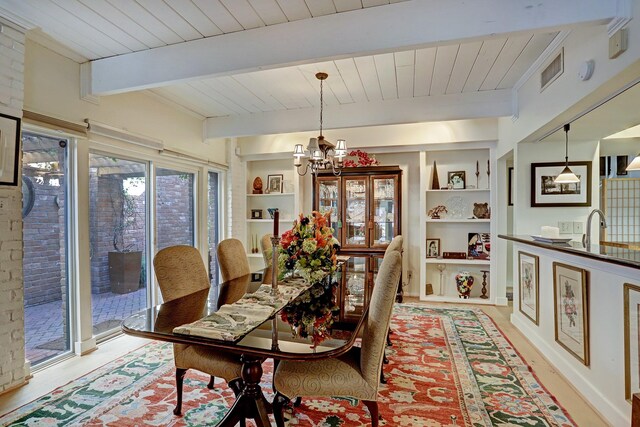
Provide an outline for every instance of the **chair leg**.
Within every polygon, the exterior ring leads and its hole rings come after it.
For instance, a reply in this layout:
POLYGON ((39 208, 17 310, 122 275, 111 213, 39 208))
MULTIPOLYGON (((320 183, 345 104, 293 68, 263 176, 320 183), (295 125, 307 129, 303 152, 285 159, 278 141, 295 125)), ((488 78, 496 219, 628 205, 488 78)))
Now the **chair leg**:
POLYGON ((385 377, 384 372, 385 371, 381 370, 380 377, 380 383, 385 384, 387 384, 387 381, 385 377))
POLYGON ((286 405, 291 401, 287 397, 278 392, 277 391, 272 403, 273 414, 275 422, 277 427, 285 427, 284 421, 283 410, 285 405, 286 405))
POLYGON ((386 355, 386 352, 383 357, 383 363, 385 364, 389 364, 389 360, 386 355))
MULTIPOLYGON (((275 374, 275 373, 280 362, 281 361, 277 359, 273 359, 274 361, 273 373, 275 374)), ((275 394, 277 391, 275 387, 275 383, 272 378, 272 390, 275 394)))
POLYGON ((182 398, 183 384, 184 377, 188 369, 176 368, 176 391, 177 395, 176 402, 176 406, 173 411, 174 415, 181 415, 182 398))
POLYGON ((393 344, 390 338, 390 332, 388 332, 387 337, 387 346, 393 346, 393 344))
POLYGON ((298 407, 300 406, 302 401, 302 397, 300 396, 296 397, 296 398, 294 402, 294 407, 298 407))
POLYGON ((378 427, 378 422, 381 417, 379 414, 377 401, 363 401, 364 405, 365 404, 369 411, 371 416, 371 422, 372 427, 378 427))
POLYGON ((207 384, 207 388, 210 389, 214 389, 215 378, 216 377, 212 375, 211 374, 209 383, 207 384))

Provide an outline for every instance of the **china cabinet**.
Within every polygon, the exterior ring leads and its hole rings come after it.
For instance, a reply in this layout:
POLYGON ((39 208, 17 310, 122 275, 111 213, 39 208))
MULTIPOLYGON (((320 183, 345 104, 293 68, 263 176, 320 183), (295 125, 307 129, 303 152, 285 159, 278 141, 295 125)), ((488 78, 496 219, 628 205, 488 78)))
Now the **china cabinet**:
MULTIPOLYGON (((401 200, 401 184, 402 170, 397 166, 378 166, 374 167, 343 168, 341 175, 336 177, 331 172, 321 173, 314 177, 313 209, 322 212, 330 212, 331 224, 334 229, 334 236, 339 240, 341 247, 340 254, 348 254, 350 258, 343 268, 340 287, 341 321, 349 322, 356 321, 367 306, 375 281, 375 276, 387 246, 396 235, 401 234, 400 214, 401 200)), ((402 290, 399 285, 398 293, 400 299, 402 290)))

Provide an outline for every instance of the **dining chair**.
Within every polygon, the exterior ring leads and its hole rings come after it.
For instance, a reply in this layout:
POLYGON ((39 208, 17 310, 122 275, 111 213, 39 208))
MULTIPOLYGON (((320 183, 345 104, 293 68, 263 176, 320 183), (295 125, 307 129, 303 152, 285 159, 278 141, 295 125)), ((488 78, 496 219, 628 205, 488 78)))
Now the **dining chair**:
POLYGON ((271 266, 272 258, 272 245, 271 240, 272 234, 265 234, 261 239, 261 247, 262 253, 264 260, 266 268, 267 267, 271 266))
MULTIPOLYGON (((396 235, 392 240, 385 251, 385 255, 392 251, 398 251, 402 256, 403 252, 403 239, 402 235, 396 235)), ((390 328, 387 337, 387 346, 392 346, 393 344, 390 338, 390 336, 393 331, 390 328)), ((382 370, 380 380, 384 385, 387 382, 383 371, 382 370)), ((384 365, 390 363, 385 354, 383 360, 384 365)), ((401 282, 402 278, 400 277, 398 281, 398 289, 401 289, 402 284, 401 282)), ((401 302, 401 300, 398 300, 398 297, 396 297, 396 302, 401 302)))
POLYGON ((393 307, 397 285, 401 272, 401 254, 397 251, 390 251, 384 258, 378 273, 364 324, 361 347, 353 347, 349 352, 337 357, 305 362, 282 360, 275 371, 273 380, 277 391, 273 401, 274 418, 278 427, 284 427, 283 408, 294 397, 342 397, 360 400, 367 406, 371 416, 372 427, 378 427, 379 414, 377 405, 379 381, 386 338, 393 307))
MULTIPOLYGON (((191 246, 178 245, 165 248, 158 252, 153 261, 154 269, 159 285, 163 300, 167 302, 210 287, 209 279, 201 256, 198 250, 191 246)), ((188 369, 194 369, 211 375, 210 381, 206 387, 213 390, 215 376, 222 377, 237 396, 242 388, 241 372, 242 364, 238 355, 212 350, 203 346, 183 344, 173 344, 174 361, 176 368, 176 387, 177 397, 176 406, 173 412, 176 416, 181 414, 183 380, 188 369)))
POLYGON ((220 241, 217 248, 218 261, 222 278, 222 281, 228 281, 251 273, 250 268, 245 248, 240 240, 234 238, 230 238, 220 241))

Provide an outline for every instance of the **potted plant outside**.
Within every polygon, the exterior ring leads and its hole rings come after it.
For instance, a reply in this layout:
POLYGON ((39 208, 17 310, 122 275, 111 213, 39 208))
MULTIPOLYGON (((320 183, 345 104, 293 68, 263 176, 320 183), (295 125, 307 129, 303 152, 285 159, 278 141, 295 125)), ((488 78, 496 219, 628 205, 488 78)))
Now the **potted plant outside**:
POLYGON ((135 198, 127 192, 120 180, 120 191, 112 195, 111 200, 113 211, 113 233, 112 237, 113 251, 108 252, 109 274, 112 293, 125 294, 137 290, 140 284, 142 261, 142 253, 138 248, 135 242, 127 242, 127 233, 137 229, 137 208, 135 198))

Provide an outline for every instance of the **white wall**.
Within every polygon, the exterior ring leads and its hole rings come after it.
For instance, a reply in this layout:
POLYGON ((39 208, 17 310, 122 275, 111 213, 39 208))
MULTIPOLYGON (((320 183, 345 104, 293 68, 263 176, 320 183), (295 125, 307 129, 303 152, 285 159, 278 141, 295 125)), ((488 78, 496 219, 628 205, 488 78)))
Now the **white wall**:
MULTIPOLYGON (((523 244, 514 243, 514 252, 522 251, 539 256, 539 323, 538 327, 519 311, 519 287, 514 285, 514 311, 510 319, 515 325, 539 350, 556 368, 593 406, 613 426, 630 426, 631 405, 625 399, 624 361, 623 284, 628 282, 637 284, 638 270, 602 262, 523 244), (590 366, 585 366, 555 342, 554 316, 553 277, 552 265, 554 261, 585 269, 589 272, 589 322, 590 366)), ((518 271, 516 254, 513 271, 518 271)))
MULTIPOLYGON (((21 209, 22 205, 21 186, 0 186, 0 393, 23 384, 25 380, 24 324, 23 275, 22 260, 23 254, 21 209)), ((0 112, 13 117, 22 118, 24 67, 24 34, 0 23, 0 44, 3 49, 1 53, 3 60, 0 64, 0 73, 3 77, 3 82, 0 88, 0 112)), ((19 169, 21 164, 21 153, 19 153, 19 169)), ((20 169, 17 177, 20 179, 20 169)))
POLYGON ((195 156, 222 164, 226 163, 226 145, 224 140, 213 141, 210 145, 203 143, 202 128, 202 119, 179 110, 149 95, 134 93, 101 97, 98 105, 80 99, 80 65, 34 42, 27 39, 25 62, 25 94, 24 109, 81 124, 86 118, 134 133, 162 140, 167 148, 175 149, 195 156))

